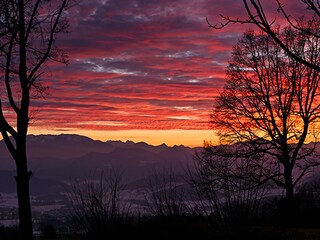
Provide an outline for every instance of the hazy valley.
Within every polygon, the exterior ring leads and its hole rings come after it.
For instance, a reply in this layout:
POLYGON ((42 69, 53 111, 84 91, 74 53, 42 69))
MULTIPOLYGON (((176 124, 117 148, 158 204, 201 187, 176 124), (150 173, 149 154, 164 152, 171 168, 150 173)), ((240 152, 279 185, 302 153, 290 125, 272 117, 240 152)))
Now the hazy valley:
MULTIPOLYGON (((145 205, 144 196, 144 190, 147 180, 156 172, 160 174, 166 173, 175 175, 182 187, 186 187, 186 179, 185 177, 187 169, 191 165, 195 152, 202 148, 191 148, 183 146, 177 146, 169 147, 164 144, 157 146, 153 146, 142 142, 136 143, 129 141, 125 142, 117 141, 106 141, 108 142, 95 141, 89 138, 77 135, 42 135, 36 136, 30 135, 28 138, 28 158, 30 169, 33 173, 30 184, 30 188, 33 211, 46 212, 66 206, 66 194, 69 184, 78 181, 86 180, 102 172, 108 177, 108 174, 115 173, 119 176, 123 185, 122 191, 125 200, 131 205, 133 209, 139 209, 145 205)), ((2 140, 0 143, 0 159, 1 163, 0 170, 0 192, 1 196, 0 203, 0 208, 15 208, 17 205, 15 184, 14 177, 15 173, 14 168, 14 163, 2 140)))

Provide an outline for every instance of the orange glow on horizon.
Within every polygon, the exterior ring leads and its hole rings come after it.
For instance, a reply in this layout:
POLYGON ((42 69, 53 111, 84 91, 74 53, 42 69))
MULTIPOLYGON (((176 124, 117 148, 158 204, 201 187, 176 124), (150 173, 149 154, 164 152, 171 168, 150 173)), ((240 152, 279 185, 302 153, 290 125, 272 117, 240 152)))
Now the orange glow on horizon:
POLYGON ((116 141, 119 140, 124 142, 128 140, 136 143, 139 142, 144 142, 151 145, 157 146, 162 144, 166 144, 167 146, 182 145, 190 147, 202 147, 204 141, 212 141, 216 139, 212 130, 130 130, 108 131, 92 131, 82 130, 60 131, 40 129, 31 129, 28 134, 35 134, 33 135, 48 134, 56 135, 63 134, 76 134, 86 136, 95 140, 105 141, 112 140, 116 141))
MULTIPOLYGON (((215 141, 216 138, 208 126, 214 98, 223 87, 225 82, 225 70, 233 47, 249 25, 231 25, 221 30, 212 30, 206 21, 206 16, 212 21, 221 21, 219 14, 246 17, 246 12, 241 2, 226 0, 180 1, 165 1, 160 3, 155 1, 93 1, 85 0, 75 6, 74 13, 70 12, 70 33, 58 37, 57 46, 69 54, 69 65, 65 66, 55 62, 48 62, 48 70, 40 77, 44 88, 48 87, 48 94, 44 99, 37 97, 31 100, 31 118, 29 134, 77 134, 104 141, 109 140, 129 140, 157 145, 164 143, 170 145, 202 146, 204 141, 215 141)), ((6 108, 4 114, 10 122, 14 122, 13 112, 6 108)))

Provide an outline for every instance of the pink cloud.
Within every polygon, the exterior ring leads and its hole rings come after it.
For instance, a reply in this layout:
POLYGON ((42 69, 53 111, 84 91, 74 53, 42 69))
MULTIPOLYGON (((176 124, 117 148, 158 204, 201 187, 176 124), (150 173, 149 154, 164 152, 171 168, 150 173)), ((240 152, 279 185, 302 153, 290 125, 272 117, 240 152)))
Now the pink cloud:
POLYGON ((239 25, 216 31, 209 28, 205 18, 215 22, 220 21, 219 13, 245 16, 245 12, 241 5, 241 1, 226 0, 172 1, 141 0, 123 1, 117 0, 101 1, 85 0, 71 12, 75 16, 71 20, 71 33, 60 38, 59 43, 70 54, 70 63, 68 67, 50 63, 50 71, 46 76, 45 84, 50 90, 46 100, 36 99, 33 104, 34 116, 33 127, 61 129, 115 130, 138 129, 208 129, 208 122, 214 97, 223 86, 225 69, 233 46, 242 33, 249 26, 239 25))

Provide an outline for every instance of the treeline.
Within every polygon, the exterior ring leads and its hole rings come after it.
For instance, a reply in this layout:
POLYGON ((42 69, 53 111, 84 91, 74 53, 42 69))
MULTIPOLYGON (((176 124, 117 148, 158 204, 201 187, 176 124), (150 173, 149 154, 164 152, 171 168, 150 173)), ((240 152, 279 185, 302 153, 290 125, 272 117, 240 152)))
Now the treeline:
MULTIPOLYGON (((86 179, 73 181, 66 190, 69 204, 56 215, 45 215, 34 225, 37 226, 36 239, 123 239, 127 238, 152 239, 261 239, 320 239, 320 222, 318 218, 320 211, 320 181, 316 180, 303 184, 296 191, 294 205, 289 211, 285 196, 273 193, 279 189, 275 184, 266 183, 257 185, 252 175, 257 170, 246 167, 247 161, 234 161, 216 158, 211 154, 210 163, 205 160, 206 149, 196 157, 194 165, 187 170, 184 178, 175 174, 172 170, 156 172, 146 179, 143 194, 144 209, 139 211, 133 208, 130 202, 125 201, 125 185, 121 176, 113 171, 109 173, 95 173, 86 179)), ((14 227, 0 227, 0 239, 18 239, 18 229, 14 227)))

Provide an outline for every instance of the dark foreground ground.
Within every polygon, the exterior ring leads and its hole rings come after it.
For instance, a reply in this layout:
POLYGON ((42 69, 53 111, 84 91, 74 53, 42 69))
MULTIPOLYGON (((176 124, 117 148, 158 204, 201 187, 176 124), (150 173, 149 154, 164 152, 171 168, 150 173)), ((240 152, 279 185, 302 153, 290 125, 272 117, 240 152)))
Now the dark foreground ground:
MULTIPOLYGON (((146 218, 140 218, 124 223, 124 222, 111 225, 105 225, 88 232, 75 231, 71 228, 66 232, 62 232, 54 226, 50 224, 43 225, 42 229, 35 234, 35 239, 62 240, 80 240, 85 239, 92 240, 113 239, 166 240, 175 240, 179 239, 188 240, 251 240, 320 240, 320 214, 317 223, 311 224, 304 224, 300 221, 290 226, 285 226, 285 224, 280 224, 276 221, 272 224, 268 223, 244 225, 246 224, 228 225, 223 225, 199 216, 195 217, 186 217, 146 218)), ((0 227, 0 240, 13 240, 18 239, 18 232, 16 227, 0 227)))

